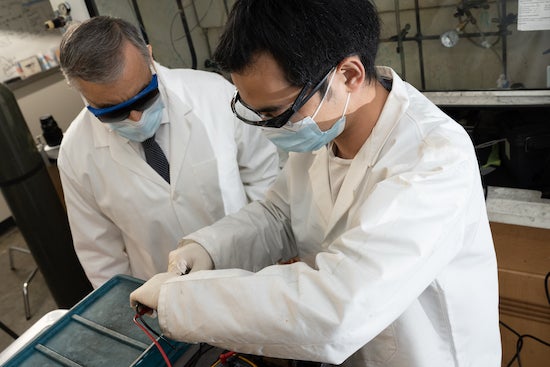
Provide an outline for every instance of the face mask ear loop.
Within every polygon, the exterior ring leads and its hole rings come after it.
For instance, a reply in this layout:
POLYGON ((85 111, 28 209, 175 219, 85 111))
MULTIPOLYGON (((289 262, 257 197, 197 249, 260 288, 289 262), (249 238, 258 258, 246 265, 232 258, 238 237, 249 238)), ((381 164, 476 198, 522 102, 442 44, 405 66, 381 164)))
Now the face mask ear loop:
POLYGON ((336 67, 330 79, 326 89, 320 102, 320 103, 315 111, 311 117, 313 119, 315 119, 315 117, 319 111, 331 86, 334 78, 336 74, 336 67))
POLYGON ((348 105, 350 100, 351 93, 349 91, 348 93, 347 99, 346 101, 343 112, 342 117, 344 117, 346 112, 347 112, 348 105))
POLYGON ((151 61, 151 62, 149 66, 150 70, 153 75, 157 74, 157 71, 155 66, 152 60, 151 61))

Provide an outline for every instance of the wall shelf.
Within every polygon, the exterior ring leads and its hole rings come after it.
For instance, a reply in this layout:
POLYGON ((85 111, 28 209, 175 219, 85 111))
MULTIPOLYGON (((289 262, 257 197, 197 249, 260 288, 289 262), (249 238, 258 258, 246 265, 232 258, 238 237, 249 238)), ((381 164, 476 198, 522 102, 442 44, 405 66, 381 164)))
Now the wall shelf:
POLYGON ((546 106, 550 108, 550 90, 491 90, 487 91, 451 91, 423 92, 423 94, 435 104, 439 106, 451 106, 455 107, 466 106, 488 107, 493 106, 546 106))

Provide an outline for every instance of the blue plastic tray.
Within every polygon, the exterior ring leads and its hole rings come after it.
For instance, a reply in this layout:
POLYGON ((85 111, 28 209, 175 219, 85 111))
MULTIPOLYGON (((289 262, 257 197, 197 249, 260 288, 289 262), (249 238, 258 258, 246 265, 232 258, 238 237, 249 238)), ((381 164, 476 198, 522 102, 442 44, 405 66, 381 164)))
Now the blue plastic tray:
MULTIPOLYGON (((165 366, 165 362, 157 348, 145 334, 133 321, 134 312, 129 306, 129 294, 141 285, 143 281, 129 276, 117 275, 83 299, 56 322, 28 343, 3 366, 32 367, 42 366, 99 367, 124 367, 165 366)), ((191 345, 170 340, 168 344, 164 339, 158 339, 170 361, 174 362, 186 352, 191 345)), ((146 317, 146 322, 155 330, 160 331, 157 320, 146 317)))

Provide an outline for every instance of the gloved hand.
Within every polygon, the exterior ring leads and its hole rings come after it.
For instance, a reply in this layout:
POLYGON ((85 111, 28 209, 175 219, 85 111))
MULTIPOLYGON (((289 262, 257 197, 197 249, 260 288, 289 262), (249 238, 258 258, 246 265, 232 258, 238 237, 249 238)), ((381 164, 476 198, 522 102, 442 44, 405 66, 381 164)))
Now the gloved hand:
POLYGON ((178 248, 170 252, 169 255, 168 272, 180 272, 184 274, 201 270, 212 270, 214 266, 213 262, 210 256, 203 246, 195 242, 190 242, 182 245, 178 248))
POLYGON ((181 273, 171 272, 161 273, 157 274, 151 278, 145 283, 130 294, 130 306, 135 309, 135 308, 138 303, 142 305, 146 306, 153 310, 157 310, 158 306, 158 300, 161 286, 170 279, 177 277, 181 275, 181 273))

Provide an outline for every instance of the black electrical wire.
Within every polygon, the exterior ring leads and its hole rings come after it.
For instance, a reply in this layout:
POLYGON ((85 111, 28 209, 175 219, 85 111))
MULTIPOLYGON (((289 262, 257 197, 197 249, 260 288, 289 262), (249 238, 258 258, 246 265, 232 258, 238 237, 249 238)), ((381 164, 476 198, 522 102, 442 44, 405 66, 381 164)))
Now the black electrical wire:
POLYGON ((138 313, 137 312, 133 318, 134 323, 141 329, 154 344, 157 348, 158 350, 165 362, 168 367, 172 367, 171 361, 166 353, 163 348, 155 337, 150 332, 150 331, 139 322, 140 318, 140 314, 138 313))
POLYGON ((548 303, 550 304, 550 299, 549 284, 550 272, 548 272, 545 277, 545 281, 544 279, 545 285, 544 283, 545 288, 545 292, 548 303))
POLYGON ((176 348, 173 344, 162 335, 156 331, 149 325, 145 321, 143 317, 143 314, 138 311, 138 306, 136 306, 136 316, 140 323, 148 330, 158 338, 159 338, 165 341, 171 348, 171 349, 175 350, 176 348))
POLYGON ((539 338, 529 334, 521 334, 516 331, 508 325, 501 321, 499 321, 500 324, 511 332, 518 337, 516 344, 516 351, 512 358, 505 367, 512 367, 513 363, 517 361, 518 367, 522 367, 520 355, 523 345, 525 339, 532 339, 545 346, 550 347, 550 343, 543 340, 539 338))
POLYGON ((173 31, 172 33, 174 23, 178 15, 178 13, 176 13, 172 18, 170 26, 170 41, 172 48, 172 49, 176 55, 180 58, 180 59, 185 65, 185 61, 181 54, 178 51, 176 47, 175 42, 176 41, 182 38, 185 38, 185 36, 182 37, 177 39, 177 40, 174 40, 173 35, 173 31))
MULTIPOLYGON (((173 38, 173 30, 175 21, 178 15, 179 11, 173 15, 170 25, 170 41, 172 48, 174 52, 184 64, 186 63, 184 59, 177 49, 175 43, 176 42, 182 39, 187 38, 187 34, 177 38, 173 38)), ((210 0, 207 10, 203 16, 198 20, 196 25, 190 29, 189 33, 191 33, 198 27, 199 27, 203 20, 207 17, 209 12, 213 5, 214 0, 210 0)), ((189 7, 192 5, 188 5, 185 7, 189 7)))
POLYGON ((191 55, 192 65, 192 69, 197 69, 197 58, 189 27, 182 2, 181 0, 176 0, 177 3, 180 16, 186 36, 189 49, 191 55))
POLYGON ((131 5, 139 25, 140 30, 144 39, 147 44, 149 44, 149 41, 148 36, 145 30, 145 28, 139 7, 137 3, 137 0, 131 0, 131 5))
MULTIPOLYGON (((172 350, 176 350, 176 347, 168 340, 162 335, 149 326, 142 316, 148 311, 141 307, 144 307, 138 304, 135 309, 136 311, 135 315, 133 319, 134 323, 151 339, 158 349, 161 354, 167 365, 167 366, 171 366, 170 360, 160 344, 157 339, 154 338, 154 336, 165 341, 172 350)), ((214 347, 204 343, 200 343, 199 348, 191 357, 186 363, 184 367, 195 367, 199 359, 208 351, 214 347)))
POLYGON ((195 367, 200 358, 208 351, 214 347, 212 346, 204 343, 200 343, 199 348, 187 362, 184 367, 195 367))
MULTIPOLYGON (((517 337, 516 346, 516 351, 506 366, 507 367, 512 367, 513 363, 517 361, 518 367, 522 367, 520 355, 523 345, 525 339, 531 339, 545 346, 550 347, 550 343, 543 340, 539 338, 529 334, 521 334, 505 323, 501 321, 499 321, 500 324, 511 332, 517 337)), ((550 295, 548 281, 550 277, 550 272, 548 272, 545 277, 544 281, 545 292, 549 305, 550 303, 550 295)))

